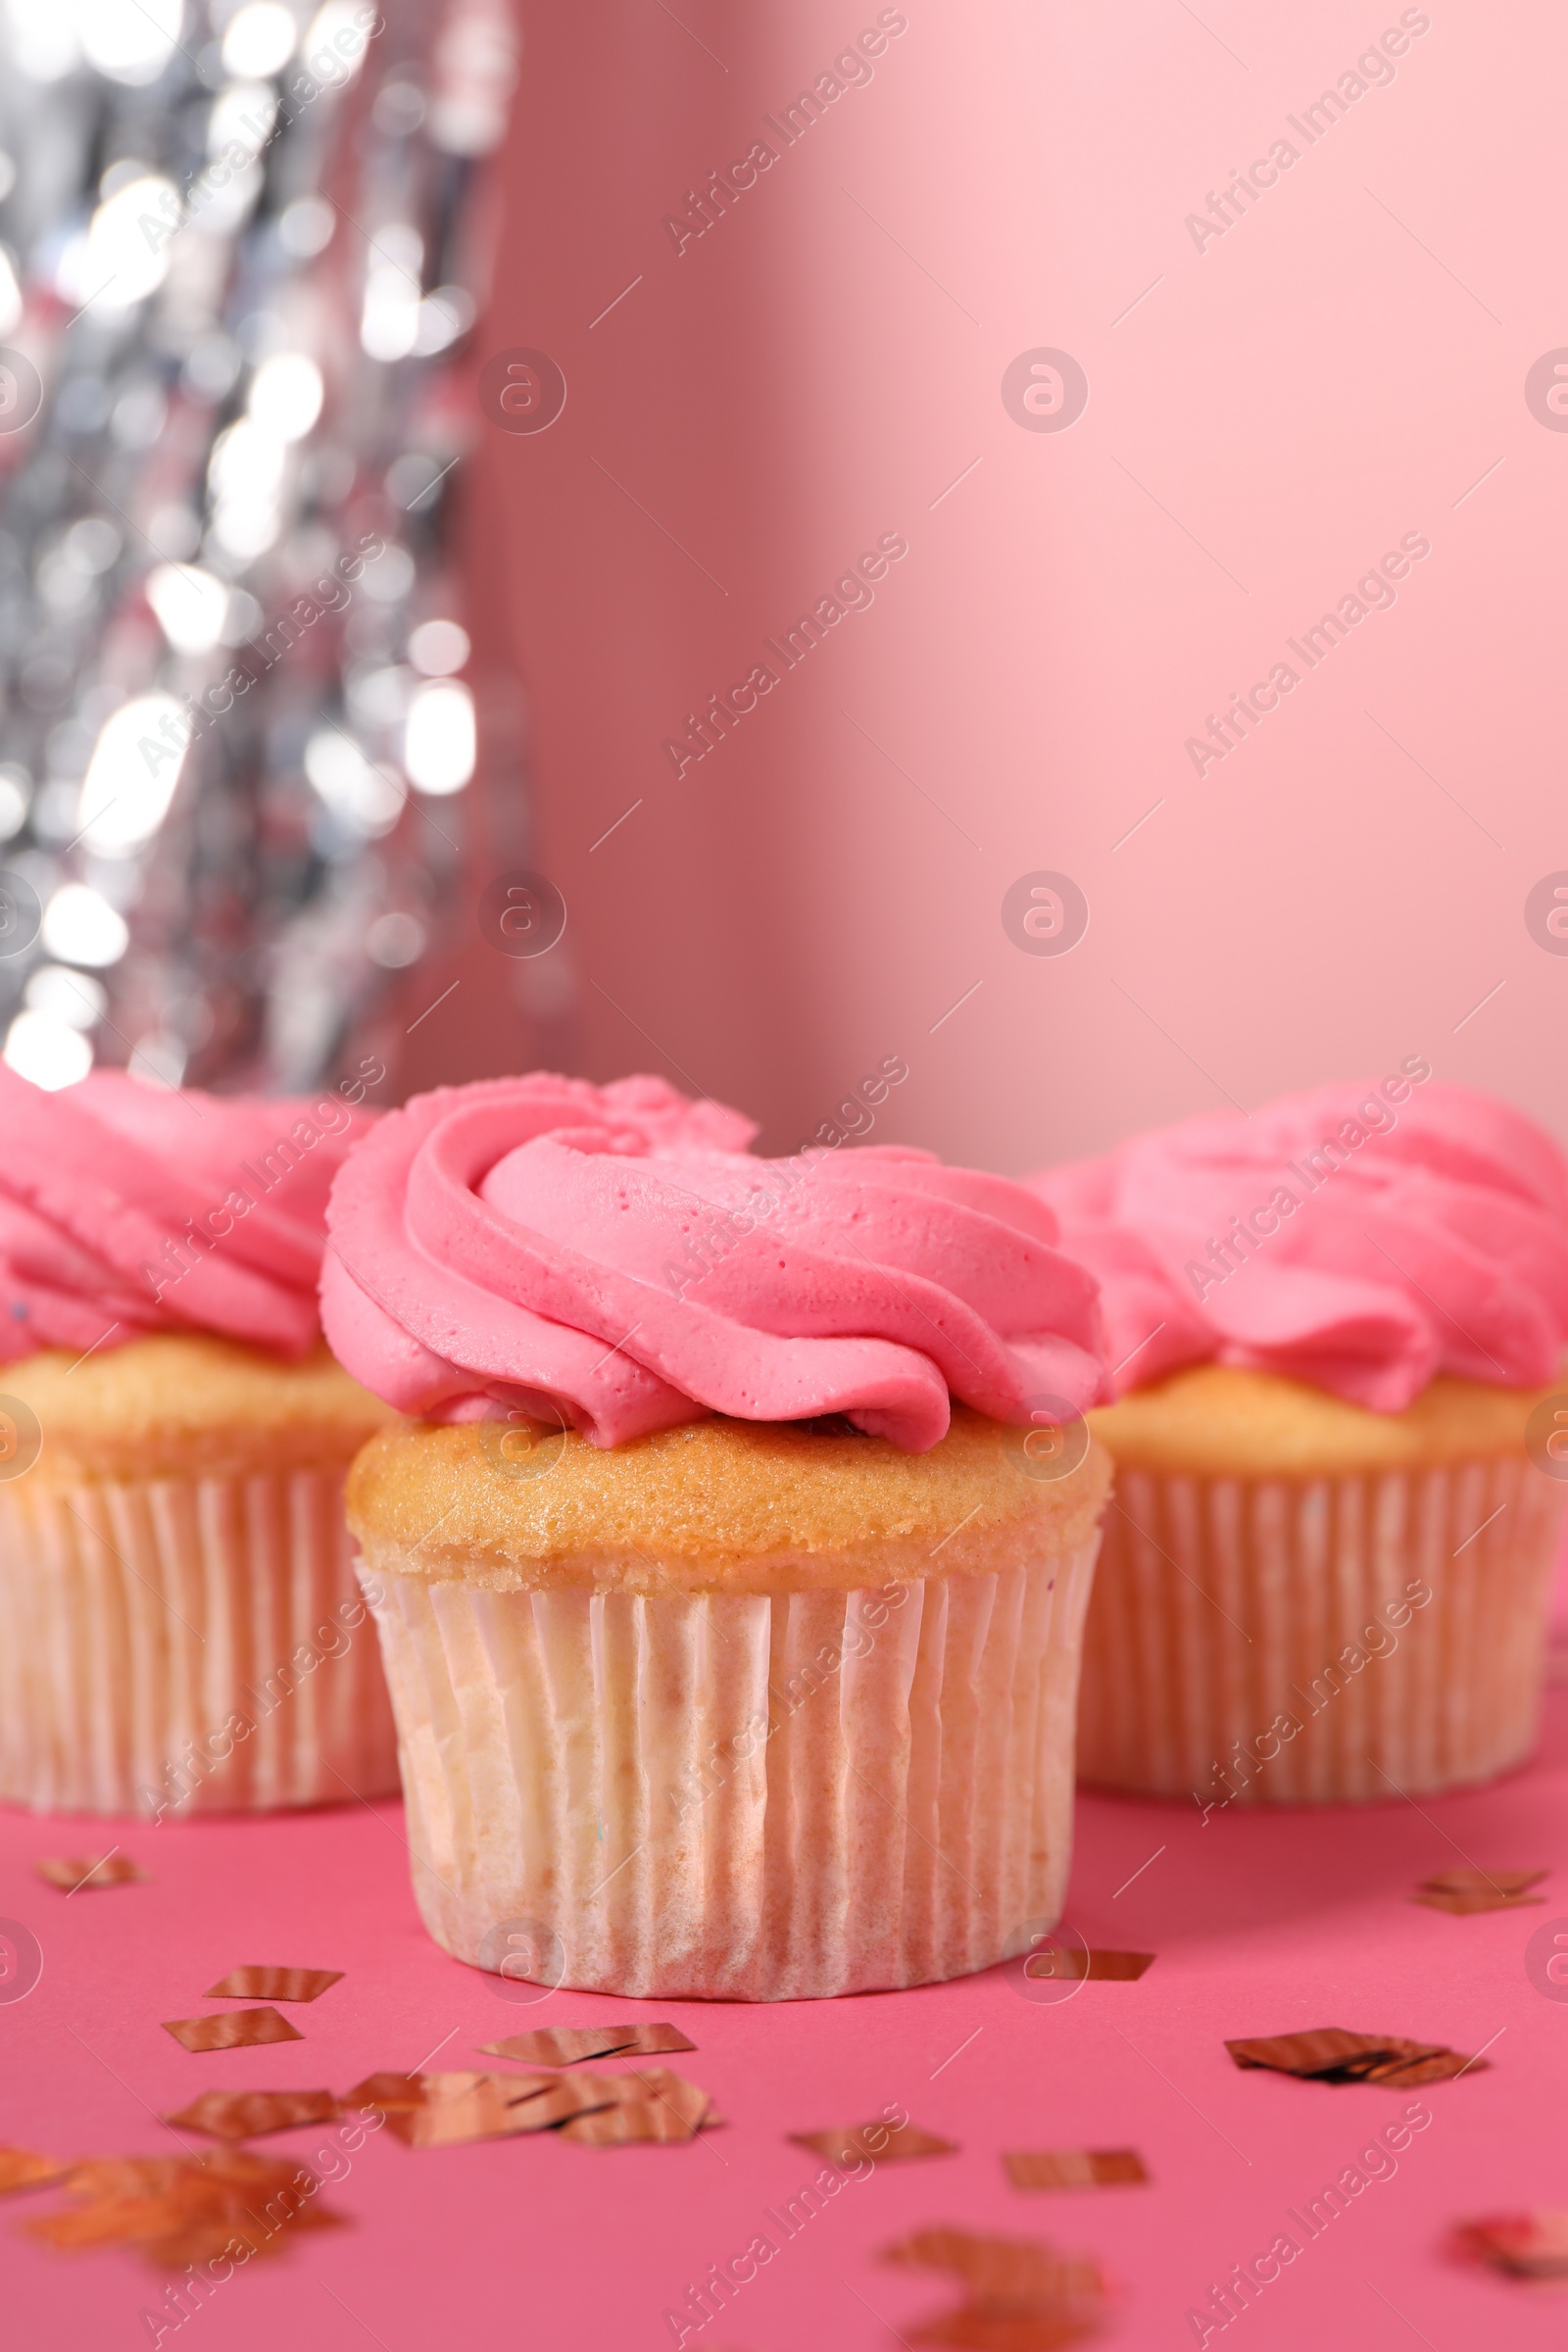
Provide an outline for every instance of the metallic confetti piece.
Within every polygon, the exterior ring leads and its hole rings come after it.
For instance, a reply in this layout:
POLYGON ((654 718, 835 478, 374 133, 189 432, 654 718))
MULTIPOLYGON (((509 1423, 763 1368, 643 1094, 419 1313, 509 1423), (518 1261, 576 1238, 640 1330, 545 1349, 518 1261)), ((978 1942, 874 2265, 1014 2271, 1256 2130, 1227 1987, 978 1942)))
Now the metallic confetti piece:
MULTIPOLYGON (((1328 2079, 1339 2081, 1380 2081, 1396 2075, 1413 2065, 1452 2057, 1444 2045, 1421 2043, 1401 2037, 1387 2036, 1381 2048, 1370 2048, 1348 2058, 1328 2079)), ((1455 2057, 1454 2066, 1464 2063, 1455 2057)))
POLYGON ((1428 2044, 1394 2035, 1373 2035, 1341 2029, 1321 2029, 1304 2033, 1226 2042, 1226 2046, 1239 2068, 1261 2068, 1332 2082, 1365 2081, 1401 2088, 1451 2078, 1487 2066, 1484 2059, 1469 2060, 1440 2044, 1428 2044))
POLYGON ((690 2051, 697 2046, 677 2029, 665 2022, 615 2027, 545 2029, 522 2033, 481 2047, 483 2053, 546 2067, 564 2067, 590 2059, 627 2054, 650 2055, 690 2051))
POLYGON ((106 2197, 29 2222, 30 2231, 62 2250, 74 2250, 116 2242, 128 2242, 165 2237, 186 2224, 190 2218, 187 2206, 176 2194, 106 2197))
POLYGON ((629 2144, 636 2141, 676 2142, 690 2139, 702 2128, 715 2121, 708 2093, 671 2070, 653 2068, 629 2073, 573 2078, 613 2095, 613 2103, 567 2124, 563 2135, 596 2144, 629 2144))
POLYGON ((1532 2278, 1556 2278, 1568 2277, 1568 2212, 1539 2211, 1531 2213, 1490 2217, 1461 2225, 1455 2232, 1458 2249, 1511 2276, 1532 2278))
POLYGON ((898 2127, 880 2119, 868 2124, 786 2135, 794 2142, 809 2148, 843 2170, 855 2171, 864 2164, 957 2152, 957 2144, 923 2131, 906 2121, 898 2127))
POLYGON ((6 2194, 51 2183, 64 2178, 72 2169, 68 2163, 15 2146, 0 2146, 0 2194, 6 2194))
POLYGON ((1483 2058, 1469 2058, 1451 2050, 1441 2049, 1406 2060, 1386 2062, 1369 2070, 1363 2079, 1391 2087, 1411 2088, 1446 2080, 1453 2080, 1466 2073, 1490 2070, 1490 2062, 1483 2058))
POLYGON ((189 2159, 182 2156, 88 2159, 72 2166, 63 2182, 68 2194, 85 2201, 139 2196, 172 2195, 187 2174, 189 2159))
POLYGON ((1461 1895, 1478 1894, 1493 1896, 1518 1897, 1537 1885, 1548 1875, 1545 1869, 1497 1869, 1490 1871, 1470 1866, 1451 1868, 1420 1881, 1422 1891, 1461 1895))
POLYGON ((439 2078, 382 2070, 369 2076, 343 2095, 341 2103, 345 2110, 394 2112, 416 2108, 429 2103, 425 2084, 441 2080, 462 2081, 468 2089, 484 2078, 476 2073, 457 2078, 439 2078))
POLYGON ((1103 2291, 1099 2268, 1086 2257, 1062 2255, 1040 2240, 1004 2238, 949 2226, 925 2228, 884 2249, 881 2259, 896 2266, 941 2270, 961 2278, 976 2301, 1059 2303, 1097 2300, 1103 2291))
POLYGON ((71 2168, 60 2185, 74 2203, 27 2225, 35 2235, 62 2250, 79 2250, 110 2243, 134 2244, 155 2264, 175 2269, 225 2251, 236 2243, 262 2253, 279 2251, 285 2231, 337 2226, 338 2217, 312 2203, 320 2185, 308 2167, 227 2147, 197 2157, 121 2158, 84 2161, 71 2168))
POLYGON ((1375 2064, 1380 2057, 1409 2049, 1392 2037, 1356 2033, 1342 2029, 1321 2029, 1293 2034, 1227 2041, 1225 2045, 1238 2067, 1267 2069, 1305 2077, 1324 2076, 1342 2072, 1357 2059, 1375 2064))
POLYGON ((149 1875, 127 1855, 112 1853, 99 1858, 81 1857, 41 1859, 36 1864, 37 1871, 48 1883, 69 1894, 89 1888, 95 1889, 146 1882, 149 1875))
POLYGON ((263 2007, 166 2021, 163 2028, 189 2051, 199 2053, 303 2038, 298 2030, 273 2007, 263 2007))
POLYGON ((993 2308, 970 2302, 911 2329, 911 2342, 957 2347, 963 2352, 1054 2352, 1095 2332, 1096 2319, 1051 2309, 993 2308))
POLYGON ((334 2095, 328 2090, 227 2092, 210 2089, 179 2111, 164 2117, 172 2127, 193 2130, 222 2140, 242 2140, 310 2123, 334 2121, 340 2112, 334 2095))
POLYGON ((1154 1954, 1094 1949, 1051 1936, 1024 1964, 1023 1974, 1030 1982, 1137 1981, 1152 1966, 1154 1954))
POLYGON ((258 1965, 235 1968, 202 1997, 265 2001, 311 2002, 342 1979, 342 1971, 258 1965))
POLYGON ((489 2076, 463 2095, 418 2107, 387 2111, 387 2128, 413 2148, 439 2146, 546 2131, 570 2118, 615 2102, 612 2094, 599 2089, 595 2077, 556 2078, 550 2087, 541 2090, 531 2084, 527 2093, 517 2098, 515 2078, 489 2076))
POLYGON ((1531 1893, 1490 1893, 1482 1889, 1459 1890, 1431 1888, 1417 1891, 1410 1900, 1457 1916, 1463 1916, 1544 1905, 1546 1897, 1531 1893))
POLYGON ((695 2128, 662 2100, 628 2100, 570 2119, 563 2126, 562 2137, 594 2145, 618 2145, 640 2143, 683 2143, 695 2136, 695 2128))
POLYGON ((454 2104, 486 2084, 500 2085, 504 2099, 515 2100, 547 2087, 559 2078, 549 2074, 509 2076, 480 2071, 408 2074, 382 2071, 369 2076, 344 2095, 341 2104, 345 2110, 369 2110, 387 2113, 410 2112, 430 2106, 454 2104))
POLYGON ((1103 2300, 1103 2283, 1098 2265, 1086 2256, 1064 2255, 1041 2241, 1002 2238, 949 2226, 923 2229, 886 2248, 881 2259, 900 2266, 943 2271, 963 2281, 965 2302, 913 2328, 911 2341, 971 2347, 973 2352, 1026 2352, 1067 2344, 1094 2330, 1103 2300))
POLYGON ((68 2194, 85 2200, 126 2196, 181 2195, 193 2209, 216 2208, 238 2198, 265 2199, 284 2188, 315 2184, 315 2176, 296 2160, 224 2147, 196 2155, 88 2159, 73 2166, 63 2184, 68 2194))
POLYGON ((1140 2155, 1132 2149, 1102 2150, 1074 2149, 1006 2152, 1002 2159, 1014 2188, 1035 2190, 1144 2183, 1150 2177, 1140 2155))

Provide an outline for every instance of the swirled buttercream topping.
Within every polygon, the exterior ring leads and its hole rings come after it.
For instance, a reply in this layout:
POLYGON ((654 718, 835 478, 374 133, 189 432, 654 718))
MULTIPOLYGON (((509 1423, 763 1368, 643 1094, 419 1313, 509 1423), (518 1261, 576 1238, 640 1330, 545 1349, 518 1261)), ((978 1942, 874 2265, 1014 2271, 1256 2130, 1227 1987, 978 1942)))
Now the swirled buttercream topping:
POLYGON ((603 1446, 712 1413, 766 1422, 843 1414, 858 1428, 918 1452, 946 1434, 952 1396, 1002 1421, 1028 1423, 1043 1396, 1077 1411, 1102 1394, 1095 1282, 1058 1249, 1053 1212, 1018 1184, 943 1164, 926 1152, 884 1147, 767 1161, 746 1152, 754 1127, 738 1113, 643 1076, 607 1087, 539 1074, 428 1093, 383 1119, 333 1184, 321 1293, 324 1328, 337 1356, 362 1383, 405 1412, 445 1420, 559 1413, 603 1446))
POLYGON ((1556 1377, 1568 1338, 1568 1164, 1550 1136, 1517 1110, 1471 1090, 1432 1081, 1429 1065, 1412 1055, 1396 1076, 1372 1085, 1336 1085, 1283 1099, 1251 1114, 1207 1115, 1131 1139, 1102 1158, 1041 1172, 1030 1186, 1058 1211, 1064 1245, 1100 1277, 1112 1373, 1120 1393, 1186 1365, 1207 1361, 1289 1374, 1375 1410, 1401 1411, 1440 1371, 1504 1386, 1542 1385, 1556 1377))
POLYGON ((95 1073, 69 1089, 46 1093, 0 1064, 0 1361, 13 1361, 46 1348, 86 1348, 157 1332, 198 1331, 225 1336, 293 1358, 304 1355, 320 1335, 317 1291, 330 1181, 350 1145, 376 1114, 352 1107, 338 1090, 315 1099, 229 1098, 147 1088, 118 1072, 95 1073))

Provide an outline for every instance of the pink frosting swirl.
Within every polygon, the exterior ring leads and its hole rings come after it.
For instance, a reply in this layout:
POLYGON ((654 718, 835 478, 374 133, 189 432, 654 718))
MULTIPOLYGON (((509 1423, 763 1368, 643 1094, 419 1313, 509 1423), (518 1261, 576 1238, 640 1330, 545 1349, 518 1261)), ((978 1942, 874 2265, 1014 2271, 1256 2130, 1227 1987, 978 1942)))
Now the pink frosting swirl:
POLYGON ((775 1162, 750 1155, 751 1122, 721 1104, 689 1102, 658 1078, 630 1078, 607 1087, 539 1074, 428 1093, 384 1118, 334 1182, 322 1284, 323 1324, 338 1358, 367 1386, 405 1412, 445 1420, 559 1410, 601 1446, 714 1413, 760 1421, 838 1414, 910 1451, 926 1450, 947 1432, 951 1395, 999 1419, 1026 1423, 1043 1396, 1079 1409, 1103 1393, 1094 1281, 1055 1249, 1055 1218, 1024 1188, 907 1150, 875 1147, 775 1162))
POLYGON ((317 1291, 329 1184, 347 1150, 376 1116, 330 1090, 316 1100, 230 1098, 150 1089, 117 1072, 95 1073, 69 1089, 46 1093, 0 1064, 0 1361, 13 1361, 49 1346, 82 1349, 157 1332, 214 1332, 295 1359, 305 1354, 320 1334, 317 1291))
POLYGON ((1440 1370, 1506 1387, 1545 1384, 1557 1376, 1568 1336, 1568 1164, 1549 1135, 1514 1109, 1463 1087, 1431 1082, 1430 1066, 1412 1055, 1400 1074, 1375 1085, 1335 1085, 1281 1100, 1250 1115, 1207 1115, 1130 1140, 1102 1158, 1042 1172, 1028 1181, 1059 1212, 1064 1244, 1100 1277, 1112 1374, 1121 1393, 1187 1364, 1208 1361, 1282 1372, 1380 1411, 1401 1411, 1440 1370))

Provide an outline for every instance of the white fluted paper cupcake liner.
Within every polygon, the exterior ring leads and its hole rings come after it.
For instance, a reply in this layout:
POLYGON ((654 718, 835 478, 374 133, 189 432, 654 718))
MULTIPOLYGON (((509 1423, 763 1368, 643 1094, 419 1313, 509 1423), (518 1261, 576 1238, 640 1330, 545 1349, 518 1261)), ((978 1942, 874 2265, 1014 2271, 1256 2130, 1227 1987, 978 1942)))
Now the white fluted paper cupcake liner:
POLYGON ((1396 1473, 1322 1479, 1206 1479, 1122 1470, 1112 1495, 1086 1635, 1079 1725, 1079 1777, 1120 1790, 1225 1803, 1367 1801, 1483 1782, 1523 1761, 1536 1743, 1544 1673, 1545 1618, 1567 1491, 1519 1457, 1396 1473))
POLYGON ((236 1476, 52 1485, 27 1477, 0 1486, 0 1798, 35 1809, 150 1815, 307 1806, 385 1793, 397 1788, 396 1740, 375 1634, 356 1580, 338 1468, 236 1476))
POLYGON ((572 1588, 506 1592, 377 1570, 380 1629, 398 1726, 416 1891, 430 1933, 456 1957, 496 1968, 509 1924, 556 1956, 551 1975, 568 1985, 637 1997, 802 1998, 916 1984, 981 1969, 1027 1947, 1027 1929, 1059 1917, 1070 1853, 1075 1691, 1095 1544, 1031 1565, 870 1591, 776 1595, 646 1595, 572 1588))

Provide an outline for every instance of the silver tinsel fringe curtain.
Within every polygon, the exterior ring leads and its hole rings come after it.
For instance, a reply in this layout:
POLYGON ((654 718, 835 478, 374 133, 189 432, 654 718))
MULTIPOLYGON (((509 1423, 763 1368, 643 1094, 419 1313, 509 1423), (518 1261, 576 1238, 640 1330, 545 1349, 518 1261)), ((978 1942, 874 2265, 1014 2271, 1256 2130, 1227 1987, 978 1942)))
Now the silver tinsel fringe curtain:
POLYGON ((446 540, 454 477, 475 413, 458 375, 485 274, 475 171, 503 134, 516 64, 507 0, 0 0, 0 1051, 41 1085, 67 1085, 98 1060, 159 1083, 298 1089, 324 1075, 411 966, 438 947, 456 903, 476 737, 460 594, 446 540))

